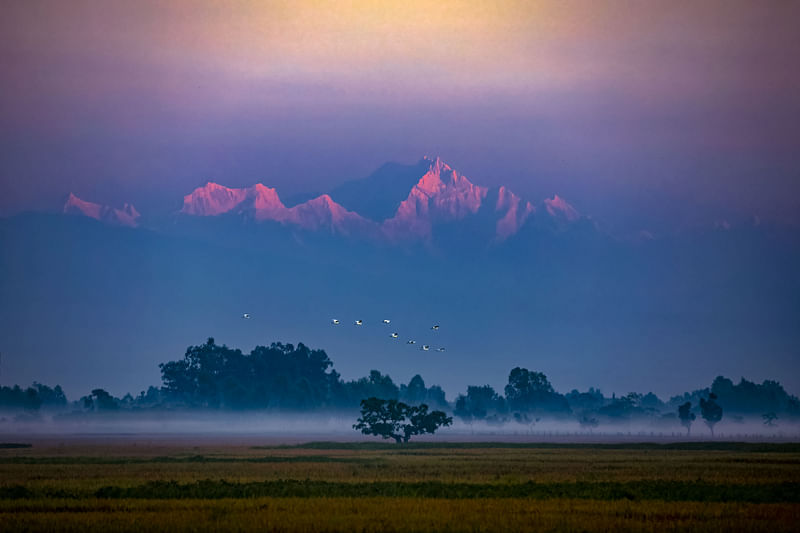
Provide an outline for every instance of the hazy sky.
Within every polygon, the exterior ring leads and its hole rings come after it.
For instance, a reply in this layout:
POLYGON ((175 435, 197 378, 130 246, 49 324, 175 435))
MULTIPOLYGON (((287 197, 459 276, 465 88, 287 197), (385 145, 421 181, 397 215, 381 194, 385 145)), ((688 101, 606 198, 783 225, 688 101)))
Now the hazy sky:
POLYGON ((756 214, 763 220, 800 223, 800 3, 712 1, 403 2, 353 1, 69 1, 1 0, 0 13, 0 214, 55 207, 70 190, 90 200, 116 204, 132 200, 143 213, 171 210, 189 190, 209 179, 233 186, 263 181, 285 195, 326 190, 346 179, 363 177, 387 160, 411 162, 426 154, 438 155, 484 186, 504 184, 533 200, 558 192, 582 210, 611 223, 652 228, 756 214))

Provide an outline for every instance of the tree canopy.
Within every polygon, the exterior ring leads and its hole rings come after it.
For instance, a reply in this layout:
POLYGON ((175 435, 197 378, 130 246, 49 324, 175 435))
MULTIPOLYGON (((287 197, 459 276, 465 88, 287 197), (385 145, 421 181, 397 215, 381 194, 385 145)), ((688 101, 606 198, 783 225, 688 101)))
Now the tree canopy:
POLYGON ((723 413, 722 407, 716 402, 718 396, 712 392, 707 399, 700 398, 700 404, 701 414, 706 424, 709 428, 713 438, 714 432, 714 425, 722 419, 723 413))
POLYGON ((388 400, 371 397, 361 401, 361 415, 353 428, 367 435, 380 436, 385 439, 392 438, 398 443, 407 442, 413 436, 427 433, 432 434, 440 427, 452 424, 452 418, 447 416, 444 412, 438 410, 429 412, 426 404, 411 406, 393 399, 388 400))
POLYGON ((324 350, 312 349, 301 343, 296 345, 277 342, 266 346, 257 346, 248 353, 218 343, 210 337, 204 343, 187 348, 182 358, 160 364, 162 387, 151 386, 136 395, 126 394, 119 399, 103 388, 97 387, 70 404, 60 386, 51 387, 35 382, 29 387, 0 386, 0 411, 72 410, 72 414, 79 412, 115 413, 146 409, 258 409, 304 411, 345 409, 355 411, 365 398, 379 398, 413 407, 429 406, 454 415, 466 423, 502 424, 515 421, 530 428, 543 417, 571 420, 583 428, 591 430, 599 425, 624 423, 640 420, 666 427, 681 424, 690 432, 694 420, 700 415, 713 433, 725 410, 734 424, 743 421, 742 415, 758 416, 770 427, 778 418, 789 423, 800 419, 800 399, 788 394, 777 381, 767 380, 760 384, 742 378, 738 383, 720 376, 707 388, 685 393, 664 402, 651 392, 606 396, 596 387, 582 393, 576 389, 565 395, 557 392, 544 373, 520 367, 511 370, 502 394, 489 385, 468 385, 452 404, 447 401, 444 391, 437 385, 427 386, 421 375, 415 374, 406 384, 396 383, 389 375, 373 369, 365 377, 343 381, 324 350))

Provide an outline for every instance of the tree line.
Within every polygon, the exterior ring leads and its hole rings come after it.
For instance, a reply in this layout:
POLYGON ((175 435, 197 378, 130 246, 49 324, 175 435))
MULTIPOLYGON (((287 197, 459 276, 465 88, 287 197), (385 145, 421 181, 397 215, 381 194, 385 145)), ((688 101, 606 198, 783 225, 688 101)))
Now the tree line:
POLYGON ((747 415, 761 416, 767 425, 774 425, 783 419, 800 418, 800 400, 788 394, 778 382, 767 380, 760 384, 743 379, 737 384, 721 376, 715 379, 710 388, 693 391, 663 401, 651 392, 606 396, 597 388, 563 394, 556 391, 545 374, 520 367, 511 370, 503 390, 499 392, 489 385, 473 385, 449 403, 442 388, 436 385, 428 386, 420 375, 416 375, 406 384, 396 384, 389 375, 373 370, 367 376, 353 380, 343 380, 325 351, 298 344, 273 343, 269 346, 258 346, 248 353, 219 344, 211 337, 205 343, 187 348, 183 358, 161 364, 161 387, 152 386, 136 396, 128 394, 118 399, 100 387, 70 403, 59 386, 53 388, 37 383, 28 388, 0 386, 0 409, 32 412, 42 409, 90 412, 136 411, 156 409, 299 410, 356 410, 366 398, 401 402, 407 406, 425 405, 445 411, 467 424, 483 423, 499 425, 512 422, 532 427, 543 418, 572 419, 589 430, 603 423, 642 419, 669 424, 682 424, 690 432, 693 421, 700 417, 712 428, 725 415, 736 421, 747 415))

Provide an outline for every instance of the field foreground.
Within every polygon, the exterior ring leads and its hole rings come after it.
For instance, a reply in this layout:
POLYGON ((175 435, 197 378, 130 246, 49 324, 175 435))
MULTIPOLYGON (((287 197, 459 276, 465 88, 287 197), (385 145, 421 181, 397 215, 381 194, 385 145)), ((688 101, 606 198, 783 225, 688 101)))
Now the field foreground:
POLYGON ((141 441, 132 437, 111 442, 63 439, 34 441, 32 447, 0 446, 0 530, 67 531, 149 530, 368 531, 522 531, 526 530, 593 531, 625 530, 642 531, 795 531, 800 520, 800 444, 715 443, 627 444, 422 443, 399 446, 381 443, 314 443, 292 446, 264 446, 256 441, 232 443, 177 440, 141 441))

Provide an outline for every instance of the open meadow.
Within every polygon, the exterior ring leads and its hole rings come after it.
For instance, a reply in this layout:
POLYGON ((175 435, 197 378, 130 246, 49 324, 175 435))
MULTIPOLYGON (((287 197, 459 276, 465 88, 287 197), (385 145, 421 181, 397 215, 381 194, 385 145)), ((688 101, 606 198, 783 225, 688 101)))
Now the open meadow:
POLYGON ((521 531, 528 530, 595 531, 623 530, 640 531, 796 531, 800 518, 800 445, 789 443, 679 443, 673 444, 443 443, 425 442, 400 445, 376 442, 282 445, 241 438, 231 441, 132 437, 111 439, 37 438, 29 448, 4 445, 0 451, 0 528, 4 531, 214 530, 303 531, 521 531))

